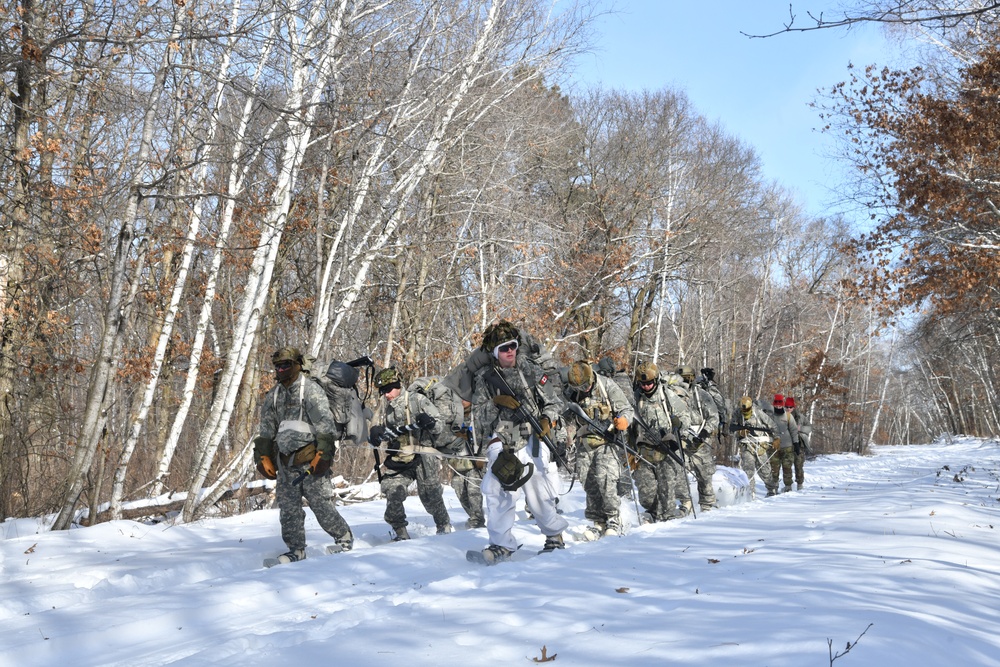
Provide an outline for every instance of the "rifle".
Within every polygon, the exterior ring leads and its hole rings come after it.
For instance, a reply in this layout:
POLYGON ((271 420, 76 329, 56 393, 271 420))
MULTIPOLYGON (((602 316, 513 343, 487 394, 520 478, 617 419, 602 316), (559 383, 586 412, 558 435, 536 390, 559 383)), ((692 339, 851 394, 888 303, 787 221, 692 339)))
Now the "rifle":
MULTIPOLYGON (((462 459, 474 461, 487 461, 486 457, 470 455, 454 454, 447 454, 433 447, 416 444, 409 444, 403 446, 399 451, 403 454, 424 454, 438 458, 453 459, 462 459)), ((377 431, 373 439, 374 441, 370 443, 375 450, 376 465, 381 465, 378 461, 379 455, 378 445, 383 442, 387 442, 408 432, 420 429, 412 424, 394 429, 386 427, 382 430, 377 431)))
POLYGON ((730 434, 740 430, 746 430, 755 433, 760 433, 765 434, 773 438, 774 434, 773 430, 763 427, 757 427, 747 424, 736 425, 731 423, 729 426, 730 434))
MULTIPOLYGON (((560 454, 549 436, 543 434, 541 426, 537 418, 527 410, 521 402, 517 401, 518 407, 515 411, 515 415, 529 424, 536 437, 546 444, 555 460, 568 470, 572 470, 560 454)), ((517 400, 514 391, 506 380, 496 367, 492 367, 491 372, 485 375, 484 379, 501 394, 508 396, 517 400)), ((538 456, 540 452, 536 449, 532 452, 532 456, 538 456)))
POLYGON ((668 445, 664 443, 658 432, 654 431, 641 417, 637 412, 634 417, 635 421, 653 442, 662 449, 666 450, 667 454, 686 471, 687 469, 679 432, 679 427, 672 430, 677 441, 680 455, 676 452, 668 445))
POLYGON ((640 461, 648 465, 653 466, 653 464, 640 455, 638 451, 631 448, 623 439, 619 441, 617 432, 614 437, 609 438, 607 434, 610 429, 611 423, 609 422, 606 426, 589 417, 581 406, 577 402, 569 401, 569 407, 576 415, 594 430, 595 434, 599 435, 604 438, 606 442, 620 447, 640 461))
MULTIPOLYGON (((383 475, 381 471, 382 464, 380 454, 379 446, 381 442, 390 440, 399 437, 402 433, 398 432, 387 427, 379 427, 377 426, 372 428, 369 434, 369 443, 373 449, 374 463, 373 469, 380 484, 383 480, 383 475)), ((405 433, 406 427, 403 428, 405 433)))

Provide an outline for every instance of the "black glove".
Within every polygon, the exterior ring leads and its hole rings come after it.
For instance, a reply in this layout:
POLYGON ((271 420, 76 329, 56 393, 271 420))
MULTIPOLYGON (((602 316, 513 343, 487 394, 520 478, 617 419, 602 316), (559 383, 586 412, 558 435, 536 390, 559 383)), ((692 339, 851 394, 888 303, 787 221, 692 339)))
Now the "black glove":
POLYGON ((254 440, 254 447, 257 458, 259 460, 261 456, 274 457, 274 442, 272 439, 261 436, 257 436, 254 440))
POLYGON ((425 413, 421 413, 416 417, 415 424, 421 429, 428 430, 433 428, 435 424, 436 420, 432 417, 425 413))
POLYGON ((698 435, 694 437, 693 442, 698 445, 702 444, 706 441, 710 434, 707 430, 703 428, 698 435))
POLYGON ((375 425, 370 428, 369 433, 369 443, 374 447, 378 447, 380 443, 385 437, 386 428, 381 425, 375 425))

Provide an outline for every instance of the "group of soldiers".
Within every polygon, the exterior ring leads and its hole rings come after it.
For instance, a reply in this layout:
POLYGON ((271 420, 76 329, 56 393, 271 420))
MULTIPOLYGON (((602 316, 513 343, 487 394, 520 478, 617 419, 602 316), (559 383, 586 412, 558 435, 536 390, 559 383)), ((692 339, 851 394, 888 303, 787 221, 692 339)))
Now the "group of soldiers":
MULTIPOLYGON (((526 509, 545 537, 542 553, 564 548, 567 522, 558 506, 562 467, 583 485, 586 497, 587 539, 622 534, 621 497, 633 494, 643 522, 665 521, 695 513, 687 473, 695 475, 699 508, 706 512, 717 505, 713 483, 716 466, 714 443, 731 434, 739 442, 740 464, 753 487, 759 475, 770 495, 777 494, 782 475, 786 492, 791 490, 793 471, 800 490, 810 429, 795 412, 793 399, 776 394, 770 411, 745 395, 731 412, 710 368, 703 368, 698 378, 691 366, 682 365, 673 372, 662 372, 654 362, 639 363, 631 377, 606 358, 596 365, 580 360, 563 369, 531 336, 502 320, 484 330, 481 347, 446 377, 409 384, 396 367, 383 368, 373 379, 382 401, 368 440, 375 450, 381 490, 387 502, 384 517, 396 541, 409 539, 404 502, 414 482, 423 507, 434 520, 439 535, 453 530, 443 499, 441 480, 442 461, 451 468, 451 484, 468 517, 466 528, 486 528, 490 543, 480 551, 469 551, 469 559, 490 565, 510 559, 519 546, 513 535, 516 502, 522 494, 526 509)), ((328 551, 351 549, 354 537, 335 506, 329 486, 330 463, 338 442, 343 442, 344 426, 327 404, 327 394, 302 371, 304 359, 296 348, 282 348, 273 355, 276 384, 262 402, 260 432, 254 443, 259 473, 276 481, 282 537, 288 550, 276 560, 290 563, 305 557, 303 496, 307 499, 321 527, 336 540, 328 551)))

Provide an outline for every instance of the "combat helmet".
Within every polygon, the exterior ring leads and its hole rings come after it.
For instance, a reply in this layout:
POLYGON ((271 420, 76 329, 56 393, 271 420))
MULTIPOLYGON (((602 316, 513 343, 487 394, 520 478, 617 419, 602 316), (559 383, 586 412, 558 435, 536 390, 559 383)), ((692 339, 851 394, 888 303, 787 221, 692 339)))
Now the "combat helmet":
POLYGON ((656 387, 660 378, 659 370, 655 363, 649 361, 638 364, 635 370, 633 378, 634 384, 649 395, 656 387), (642 385, 651 383, 653 383, 650 389, 643 389, 642 385))
POLYGON ((584 361, 576 361, 570 367, 567 376, 567 384, 572 390, 581 394, 587 393, 593 385, 594 379, 594 373, 591 365, 584 361))
POLYGON ((376 386, 380 393, 385 394, 395 388, 402 386, 402 376, 395 367, 387 367, 379 372, 375 377, 374 381, 376 386))

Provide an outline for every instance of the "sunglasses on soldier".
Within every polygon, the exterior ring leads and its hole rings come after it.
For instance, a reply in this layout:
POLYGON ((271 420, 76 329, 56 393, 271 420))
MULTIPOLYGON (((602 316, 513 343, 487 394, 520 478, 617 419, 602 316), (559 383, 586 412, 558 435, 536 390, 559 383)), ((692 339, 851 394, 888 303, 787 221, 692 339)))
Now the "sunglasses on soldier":
POLYGON ((280 361, 274 364, 275 369, 282 371, 290 369, 293 365, 293 361, 284 360, 286 361, 280 361))

